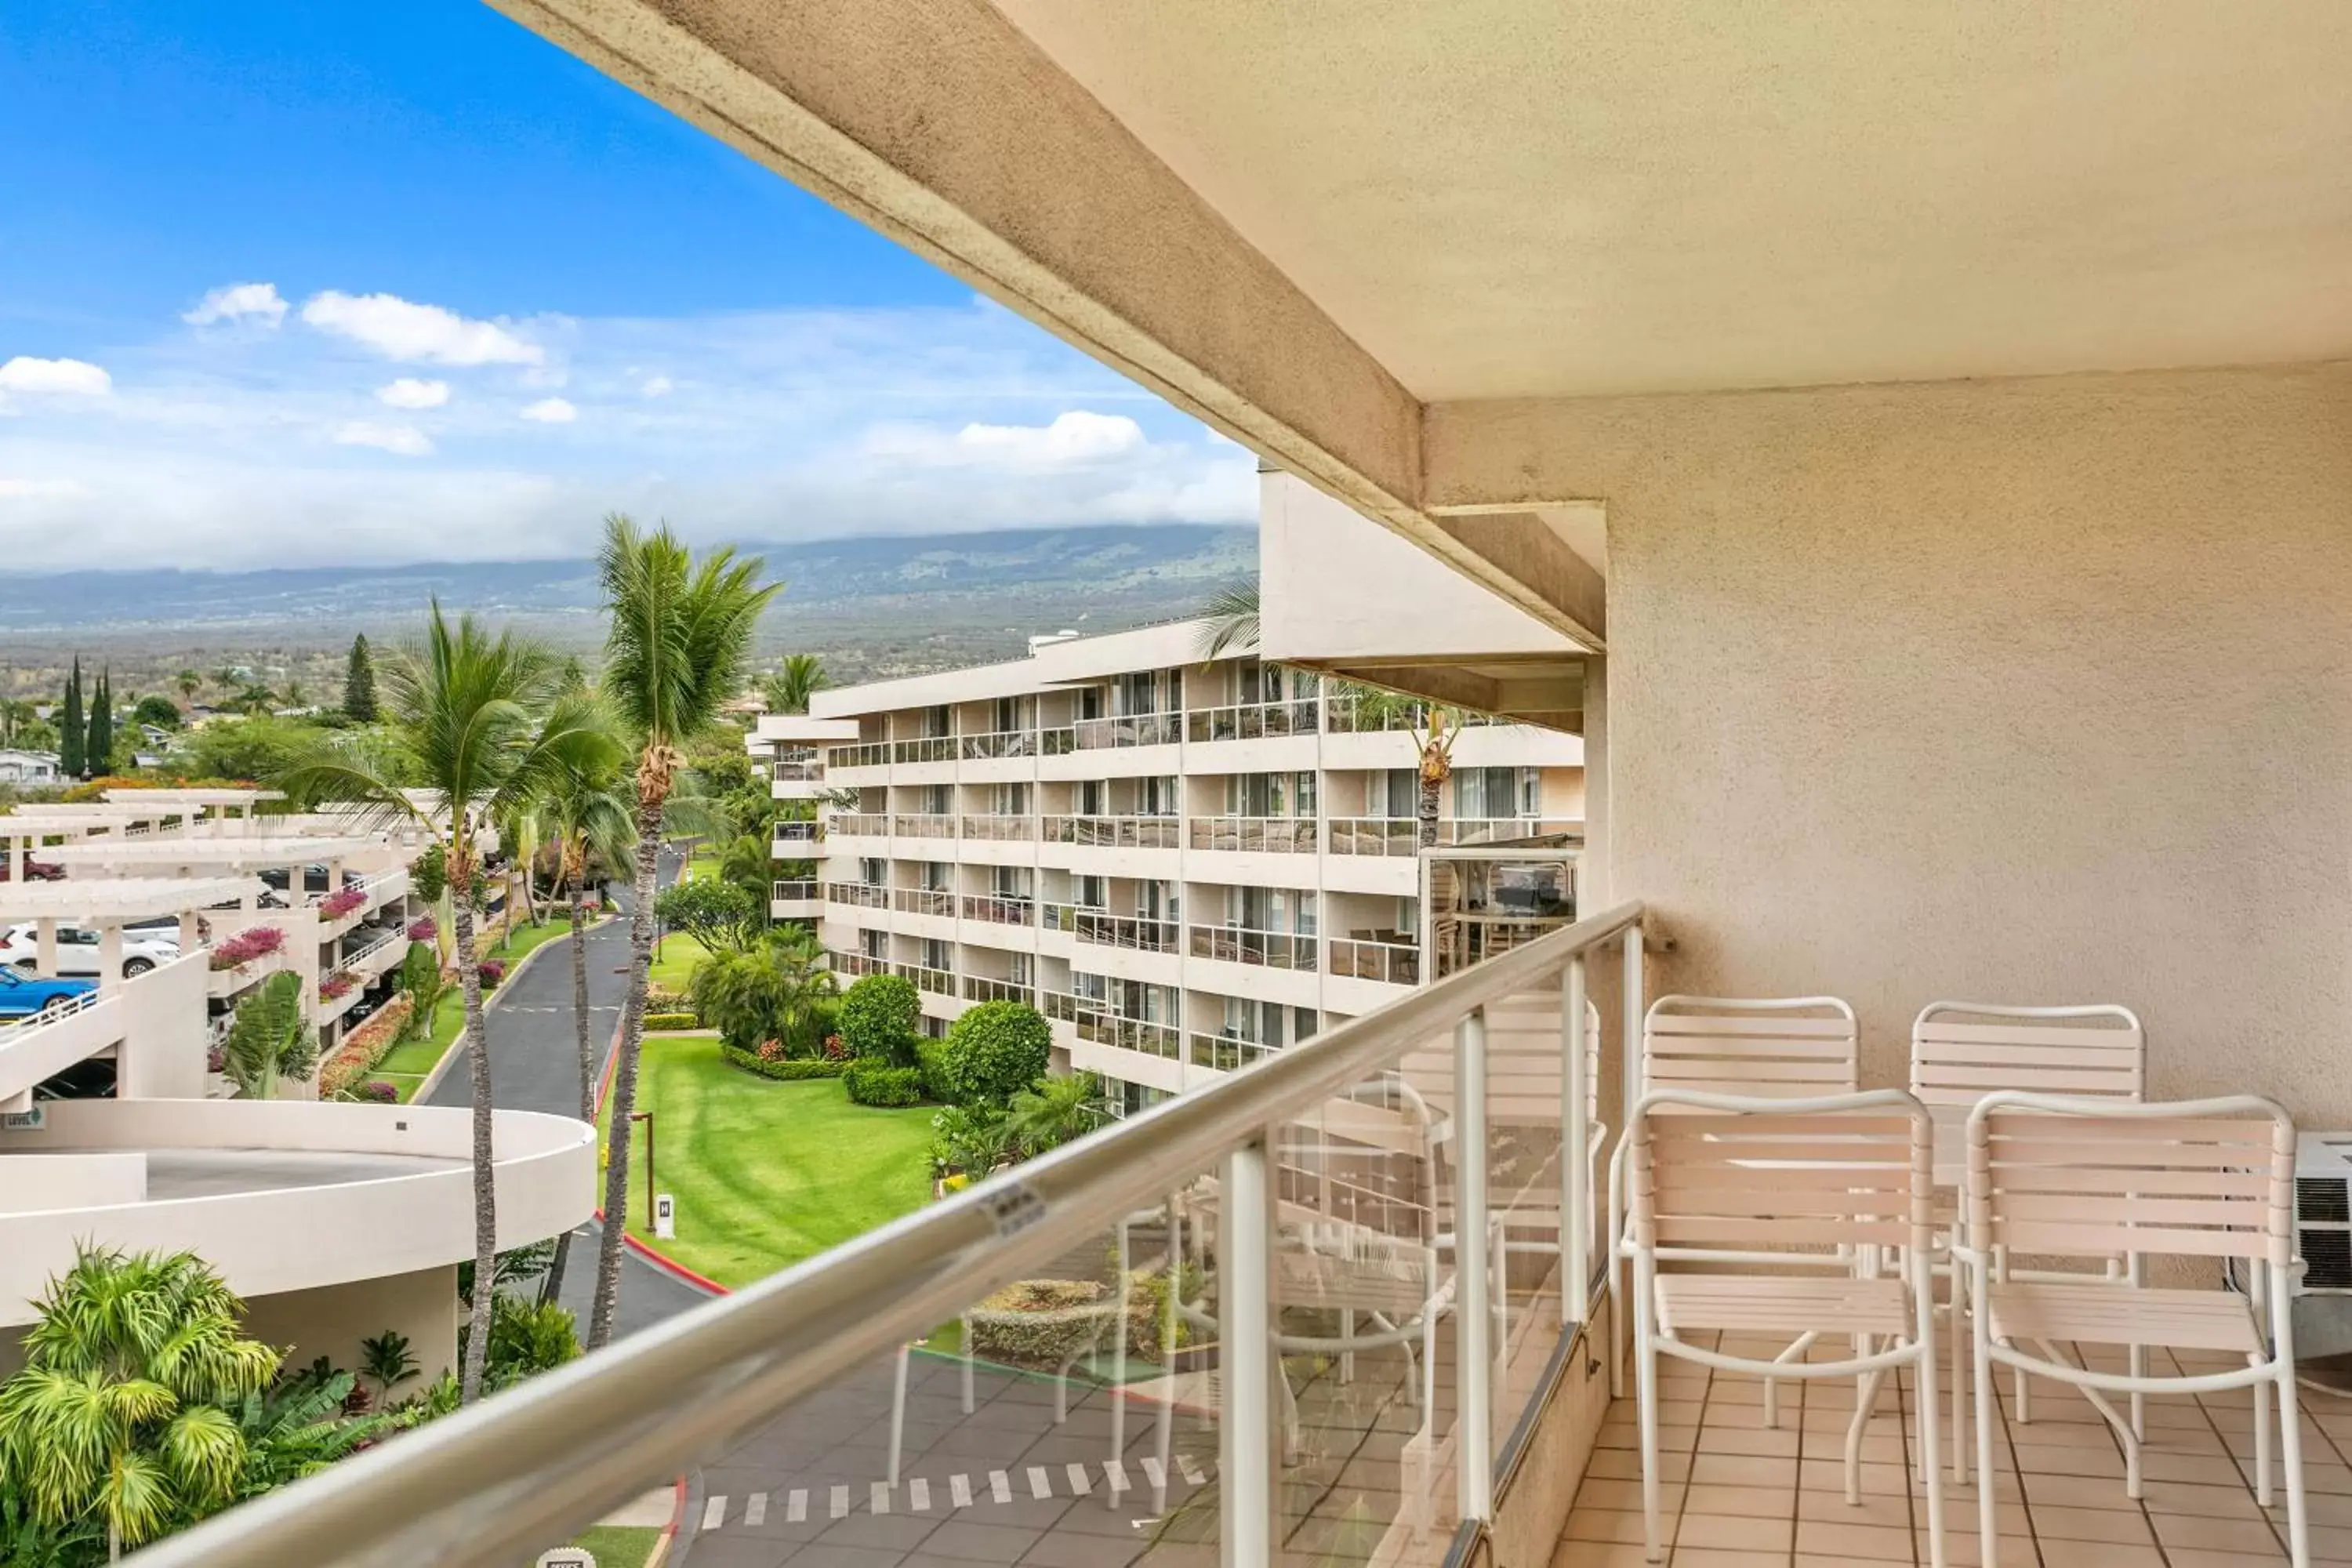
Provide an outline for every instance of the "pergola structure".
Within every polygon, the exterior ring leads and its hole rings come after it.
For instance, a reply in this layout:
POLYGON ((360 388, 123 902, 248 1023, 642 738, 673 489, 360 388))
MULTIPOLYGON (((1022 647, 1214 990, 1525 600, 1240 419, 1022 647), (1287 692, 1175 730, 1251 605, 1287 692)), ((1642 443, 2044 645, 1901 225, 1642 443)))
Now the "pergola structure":
POLYGON ((0 898, 0 920, 34 922, 37 932, 36 972, 45 977, 57 974, 57 928, 61 921, 96 928, 100 933, 99 991, 104 996, 122 986, 123 928, 127 924, 176 915, 184 953, 196 944, 199 911, 222 905, 255 900, 265 885, 252 876, 214 875, 89 879, 47 883, 11 885, 0 898))
POLYGON ((213 837, 147 837, 92 839, 50 850, 48 859, 70 868, 82 868, 106 872, 168 871, 185 876, 202 869, 245 872, 319 863, 329 866, 331 889, 341 884, 342 861, 352 856, 383 848, 383 841, 375 836, 272 836, 213 837))

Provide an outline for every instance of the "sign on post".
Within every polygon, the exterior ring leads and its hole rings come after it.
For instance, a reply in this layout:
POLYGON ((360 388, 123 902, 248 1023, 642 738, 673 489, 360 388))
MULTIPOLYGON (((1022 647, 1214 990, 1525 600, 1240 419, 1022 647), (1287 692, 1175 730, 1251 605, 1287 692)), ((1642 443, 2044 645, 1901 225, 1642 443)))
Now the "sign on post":
POLYGON ((658 1239, 675 1239, 675 1206, 673 1194, 664 1193, 656 1195, 654 1206, 654 1217, 655 1234, 658 1239))
POLYGON ((536 1568, 596 1568, 594 1557, 585 1548, 574 1546, 554 1548, 543 1553, 537 1559, 536 1568))

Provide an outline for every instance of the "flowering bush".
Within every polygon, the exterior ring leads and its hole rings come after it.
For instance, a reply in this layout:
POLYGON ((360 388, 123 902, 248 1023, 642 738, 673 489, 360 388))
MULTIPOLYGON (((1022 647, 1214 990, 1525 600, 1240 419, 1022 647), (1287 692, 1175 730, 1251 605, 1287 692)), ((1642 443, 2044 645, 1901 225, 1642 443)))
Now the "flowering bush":
POLYGON ((397 1103, 399 1091, 394 1085, 382 1079, 371 1079, 358 1086, 355 1091, 356 1098, 363 1101, 374 1103, 397 1103))
POLYGON ((397 995, 346 1036, 324 1063, 320 1074, 321 1096, 331 1097, 358 1084, 361 1079, 386 1056, 400 1037, 410 1015, 413 1002, 405 994, 397 995))
POLYGON ((347 972, 338 972, 322 982, 320 988, 320 1001, 333 1001, 351 992, 358 984, 357 978, 347 972))
POLYGON ((481 984, 487 989, 494 988, 501 983, 507 972, 507 966, 502 960, 489 959, 481 962, 478 966, 478 973, 481 984))
POLYGON ((408 926, 406 934, 411 942, 426 942, 435 941, 437 936, 437 924, 430 914, 420 917, 408 926))
POLYGON ((226 1071, 226 1061, 225 1045, 216 1041, 208 1047, 206 1070, 210 1073, 218 1074, 226 1071))
POLYGON ((366 903, 367 894, 364 889, 355 886, 347 886, 324 895, 319 901, 318 908, 321 917, 331 921, 339 920, 355 911, 366 903))
POLYGON ((281 927, 256 926, 235 934, 215 945, 207 963, 212 971, 230 970, 283 949, 287 935, 281 927))

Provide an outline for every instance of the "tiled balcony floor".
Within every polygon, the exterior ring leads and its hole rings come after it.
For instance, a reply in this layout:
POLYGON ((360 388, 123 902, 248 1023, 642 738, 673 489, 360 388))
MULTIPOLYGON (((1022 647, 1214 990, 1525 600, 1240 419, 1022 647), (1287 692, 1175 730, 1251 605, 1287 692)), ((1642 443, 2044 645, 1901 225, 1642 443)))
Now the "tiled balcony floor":
MULTIPOLYGON (((1927 1564, 1925 1497, 1910 1472, 1909 1384, 1899 1415, 1890 1389, 1864 1440, 1861 1505, 1843 1499, 1843 1442, 1855 1393, 1852 1382, 1781 1384, 1780 1429, 1765 1428, 1760 1382, 1661 1359, 1662 1539, 1671 1568, 1755 1568, 1856 1562, 1927 1564)), ((2007 1374, 2002 1375, 2003 1426, 1996 1437, 2001 1568, 2210 1568, 2286 1561, 2284 1493, 2274 1474, 2274 1507, 2259 1509, 2252 1489, 2252 1392, 2148 1400, 2144 1502, 2125 1496, 2122 1453, 2110 1430, 2081 1395, 2045 1380, 2032 1389, 2030 1424, 2013 1420, 2007 1374)), ((1612 1405, 1552 1568, 1634 1568, 1644 1562, 1636 1411, 1630 1398, 1612 1405)), ((2314 1562, 2352 1563, 2352 1402, 2306 1393, 2302 1423, 2314 1562)), ((1957 1568, 1979 1563, 1976 1489, 1948 1484, 1949 1393, 1939 1385, 1946 1464, 1947 1561, 1957 1568)), ((2222 1363, 2150 1353, 2151 1371, 2219 1370, 2222 1363)), ((2093 1352, 2093 1364, 2121 1369, 2120 1352, 2093 1352)), ((1734 1340, 1724 1348, 1743 1355, 1777 1350, 1734 1340)), ((1815 1359, 1834 1359, 1843 1352, 1822 1346, 1815 1359)))

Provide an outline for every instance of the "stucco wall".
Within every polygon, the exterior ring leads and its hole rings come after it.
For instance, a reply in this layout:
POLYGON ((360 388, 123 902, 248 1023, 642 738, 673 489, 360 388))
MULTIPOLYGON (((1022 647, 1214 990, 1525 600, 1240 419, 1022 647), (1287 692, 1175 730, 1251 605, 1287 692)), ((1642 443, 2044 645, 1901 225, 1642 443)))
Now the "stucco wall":
POLYGON ((421 1369, 419 1378, 393 1391, 396 1399, 416 1394, 456 1363, 459 1317, 456 1267, 449 1266, 364 1281, 252 1298, 247 1302, 246 1333, 288 1352, 289 1365, 302 1366, 324 1354, 337 1366, 356 1372, 365 1364, 360 1341, 394 1329, 407 1337, 421 1369))
POLYGON ((2251 1089, 2276 1094, 2312 1128, 2352 1121, 2352 367, 2333 366, 1486 406, 1432 413, 1431 468, 1487 491, 1604 496, 1609 507, 1608 744, 1587 754, 1605 773, 1607 873, 1617 895, 1652 900, 1678 943, 1652 987, 1739 994, 1833 991, 1861 1010, 1868 1080, 1899 1082, 1910 1017, 1930 998, 2124 1001, 2148 1025, 2153 1087, 2162 1096, 2251 1089))

